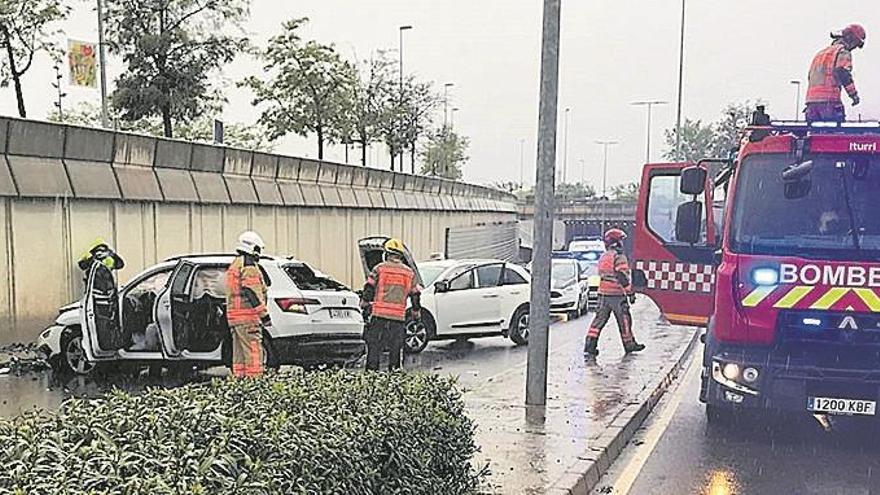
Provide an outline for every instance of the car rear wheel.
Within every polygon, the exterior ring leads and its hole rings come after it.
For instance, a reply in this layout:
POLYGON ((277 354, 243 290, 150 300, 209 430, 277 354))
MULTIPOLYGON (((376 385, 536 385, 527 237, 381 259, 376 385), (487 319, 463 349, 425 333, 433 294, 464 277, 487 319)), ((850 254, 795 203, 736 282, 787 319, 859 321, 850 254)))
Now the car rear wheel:
POLYGON ((421 320, 415 320, 411 318, 409 313, 407 314, 406 331, 403 350, 407 354, 417 354, 423 351, 427 346, 434 334, 434 324, 433 320, 429 314, 423 312, 421 320))
POLYGON ((509 337, 517 346, 527 345, 529 337, 529 310, 526 306, 518 308, 511 320, 509 331, 509 337))
POLYGON ((94 370, 96 364, 87 361, 82 345, 82 331, 78 328, 72 327, 65 331, 61 339, 61 352, 56 361, 56 371, 65 374, 88 375, 94 370))
POLYGON ((266 333, 264 333, 262 341, 265 355, 265 366, 267 370, 278 371, 281 366, 279 357, 276 351, 271 337, 266 333))

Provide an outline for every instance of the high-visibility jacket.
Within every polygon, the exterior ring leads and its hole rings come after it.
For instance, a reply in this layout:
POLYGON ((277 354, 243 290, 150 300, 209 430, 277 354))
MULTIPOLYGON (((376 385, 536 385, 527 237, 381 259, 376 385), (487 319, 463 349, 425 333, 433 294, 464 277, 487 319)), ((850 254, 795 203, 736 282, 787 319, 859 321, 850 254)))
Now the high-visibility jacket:
POLYGON ((632 293, 632 287, 630 281, 630 270, 627 258, 624 254, 612 249, 608 249, 600 258, 598 264, 598 270, 600 278, 599 294, 609 296, 618 296, 632 293))
POLYGON ((226 284, 227 320, 230 325, 268 323, 269 317, 266 302, 266 296, 267 288, 256 258, 245 255, 240 255, 235 258, 226 271, 226 284))
POLYGON ((818 53, 813 60, 808 77, 809 83, 806 98, 806 103, 834 103, 841 102, 841 86, 845 89, 848 95, 854 98, 858 93, 851 73, 853 68, 852 53, 840 42, 836 42, 818 53))
POLYGON ((407 299, 412 298, 414 310, 419 310, 419 295, 421 290, 416 281, 414 272, 407 266, 397 261, 386 261, 376 266, 369 275, 364 288, 363 304, 371 306, 371 314, 376 317, 399 321, 405 321, 407 299))

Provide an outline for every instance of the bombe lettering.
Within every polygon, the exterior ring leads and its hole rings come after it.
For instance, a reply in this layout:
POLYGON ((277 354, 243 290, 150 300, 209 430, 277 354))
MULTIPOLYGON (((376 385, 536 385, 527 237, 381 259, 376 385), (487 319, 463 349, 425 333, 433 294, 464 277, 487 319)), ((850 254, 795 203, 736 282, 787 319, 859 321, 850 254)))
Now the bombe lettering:
POLYGON ((865 267, 859 266, 805 264, 800 266, 792 264, 780 264, 779 278, 780 284, 794 284, 810 286, 816 285, 842 287, 880 287, 880 266, 865 267))

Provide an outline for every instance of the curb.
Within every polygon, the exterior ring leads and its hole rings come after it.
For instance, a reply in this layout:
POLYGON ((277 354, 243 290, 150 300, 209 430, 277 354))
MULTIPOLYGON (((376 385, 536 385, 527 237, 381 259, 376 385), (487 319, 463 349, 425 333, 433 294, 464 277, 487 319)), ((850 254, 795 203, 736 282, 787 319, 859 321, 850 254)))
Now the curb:
POLYGON ((565 474, 550 487, 548 493, 555 494, 588 495, 596 486, 601 478, 608 470, 613 462, 619 457, 622 450, 633 437, 636 431, 643 423, 677 377, 697 344, 701 331, 695 331, 693 337, 679 358, 668 370, 657 386, 646 396, 641 396, 638 402, 631 404, 622 412, 615 419, 589 451, 579 456, 577 461, 568 468, 565 474))

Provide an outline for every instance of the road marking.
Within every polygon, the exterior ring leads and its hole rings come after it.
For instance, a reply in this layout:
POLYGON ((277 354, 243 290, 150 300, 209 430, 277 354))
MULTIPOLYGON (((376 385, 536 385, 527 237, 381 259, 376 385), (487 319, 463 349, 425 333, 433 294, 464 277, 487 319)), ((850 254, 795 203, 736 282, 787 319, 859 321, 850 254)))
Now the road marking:
POLYGON ((617 495, 628 495, 644 466, 669 426, 685 396, 686 387, 681 386, 699 372, 702 366, 695 364, 700 353, 694 352, 688 360, 685 372, 680 375, 671 394, 667 394, 668 400, 662 407, 648 427, 640 445, 635 449, 619 477, 614 480, 614 487, 610 493, 617 495))

